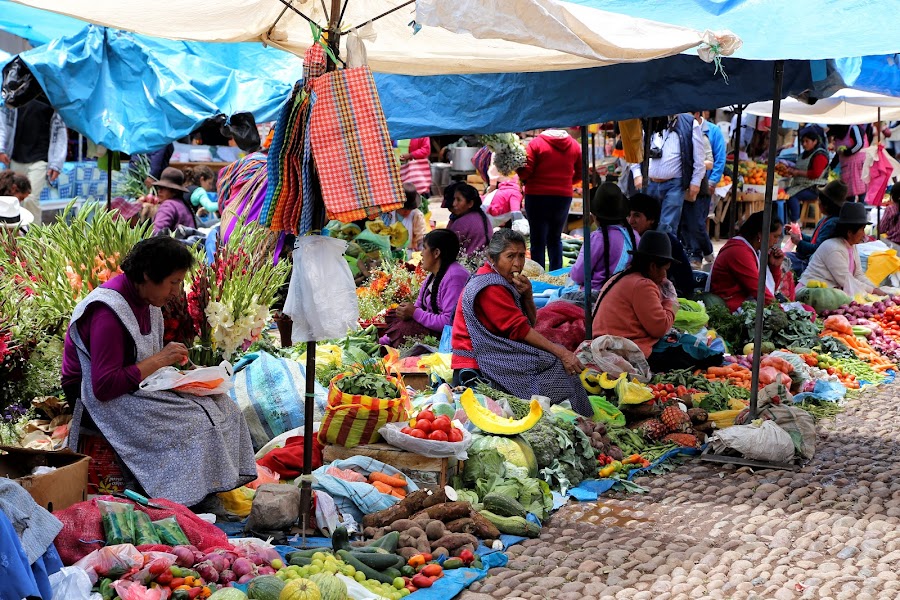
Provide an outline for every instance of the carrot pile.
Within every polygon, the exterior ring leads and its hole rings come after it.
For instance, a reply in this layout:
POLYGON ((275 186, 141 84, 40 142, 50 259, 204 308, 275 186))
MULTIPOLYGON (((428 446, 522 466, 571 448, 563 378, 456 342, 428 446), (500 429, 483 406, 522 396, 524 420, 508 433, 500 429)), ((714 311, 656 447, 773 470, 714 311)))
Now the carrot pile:
POLYGON ((820 336, 830 336, 838 339, 845 343, 860 359, 869 363, 873 370, 880 372, 898 368, 892 362, 882 356, 877 352, 865 341, 856 336, 851 333, 844 333, 826 328, 820 336))
POLYGON ((710 381, 727 382, 739 387, 749 389, 751 384, 751 371, 745 367, 741 366, 735 363, 729 365, 718 367, 710 367, 704 372, 699 370, 694 373, 700 375, 710 381))
POLYGON ((369 475, 368 482, 380 492, 386 494, 399 498, 405 498, 407 494, 406 490, 407 482, 404 476, 399 474, 395 475, 390 475, 380 472, 373 472, 369 475))

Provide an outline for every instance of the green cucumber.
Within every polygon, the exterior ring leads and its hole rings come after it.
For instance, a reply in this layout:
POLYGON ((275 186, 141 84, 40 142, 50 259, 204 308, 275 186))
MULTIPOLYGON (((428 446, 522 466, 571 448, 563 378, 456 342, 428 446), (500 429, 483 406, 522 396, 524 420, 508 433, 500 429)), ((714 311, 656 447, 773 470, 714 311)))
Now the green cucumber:
POLYGON ((515 499, 495 493, 489 493, 484 496, 483 501, 484 509, 503 517, 520 517, 525 518, 527 515, 527 510, 515 499))
POLYGON ((369 544, 368 547, 375 547, 382 548, 391 553, 396 552, 399 541, 400 533, 395 531, 388 533, 369 544))
POLYGON ((385 555, 388 554, 394 554, 380 547, 364 546, 359 547, 351 547, 349 551, 356 553, 379 554, 385 555))
POLYGON ((334 553, 331 548, 321 547, 316 548, 306 549, 288 553, 287 557, 289 561, 291 557, 301 557, 310 558, 316 553, 320 552, 328 554, 334 553))
POLYGON ((386 568, 400 566, 405 562, 402 557, 392 554, 368 553, 358 553, 355 551, 350 551, 350 554, 359 561, 373 569, 383 572, 386 568))
POLYGON ((347 529, 343 526, 337 526, 331 536, 332 547, 333 551, 344 550, 350 550, 351 548, 349 542, 349 534, 347 529))
POLYGON ((445 570, 449 570, 461 568, 465 566, 464 562, 458 558, 451 558, 446 560, 445 560, 441 567, 445 570))
POLYGON ((311 565, 312 559, 308 557, 293 555, 288 561, 288 565, 299 566, 307 566, 311 565))
POLYGON ((397 568, 389 567, 382 572, 387 577, 391 578, 391 583, 395 579, 402 576, 401 572, 397 568))
POLYGON ((373 579, 383 583, 392 584, 394 579, 370 567, 363 563, 355 557, 348 551, 343 550, 339 550, 337 553, 340 558, 346 563, 351 565, 358 571, 363 572, 367 579, 373 579))

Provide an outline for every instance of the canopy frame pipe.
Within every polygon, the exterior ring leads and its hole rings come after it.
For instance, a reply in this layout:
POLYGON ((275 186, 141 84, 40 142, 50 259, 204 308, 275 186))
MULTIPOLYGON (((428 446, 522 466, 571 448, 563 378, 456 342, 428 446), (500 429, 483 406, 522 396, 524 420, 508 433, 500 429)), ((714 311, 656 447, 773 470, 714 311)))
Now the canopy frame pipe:
POLYGON ((736 125, 734 133, 733 150, 732 175, 732 187, 731 191, 732 199, 729 209, 731 238, 737 230, 738 180, 742 125, 742 114, 745 106, 741 104, 736 104, 736 125))
POLYGON ((584 299, 585 321, 585 340, 592 340, 592 305, 591 300, 592 282, 590 243, 591 226, 590 221, 590 201, 591 195, 589 170, 588 143, 588 125, 583 125, 581 129, 582 175, 582 201, 583 235, 584 239, 582 251, 585 258, 584 263, 584 299))
POLYGON ((768 266, 769 241, 772 219, 774 177, 777 148, 777 128, 780 121, 781 98, 784 73, 784 60, 778 60, 774 66, 774 94, 772 120, 773 128, 770 129, 766 184, 761 237, 761 246, 759 252, 759 269, 756 302, 749 412, 749 420, 755 419, 757 415, 763 320, 765 306, 766 276, 768 266))

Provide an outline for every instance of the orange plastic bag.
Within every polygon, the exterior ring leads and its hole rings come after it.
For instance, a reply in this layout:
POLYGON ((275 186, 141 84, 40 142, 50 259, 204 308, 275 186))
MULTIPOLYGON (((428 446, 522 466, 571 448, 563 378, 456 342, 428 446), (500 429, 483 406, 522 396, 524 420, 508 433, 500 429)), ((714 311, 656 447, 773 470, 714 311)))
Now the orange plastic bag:
POLYGON ((329 395, 324 417, 319 430, 319 441, 324 444, 334 444, 349 448, 376 442, 381 439, 379 429, 388 423, 406 420, 410 406, 408 395, 400 380, 391 376, 386 377, 400 389, 400 397, 391 399, 380 399, 362 395, 353 395, 342 392, 335 384, 346 375, 341 374, 332 380, 329 389, 329 395))

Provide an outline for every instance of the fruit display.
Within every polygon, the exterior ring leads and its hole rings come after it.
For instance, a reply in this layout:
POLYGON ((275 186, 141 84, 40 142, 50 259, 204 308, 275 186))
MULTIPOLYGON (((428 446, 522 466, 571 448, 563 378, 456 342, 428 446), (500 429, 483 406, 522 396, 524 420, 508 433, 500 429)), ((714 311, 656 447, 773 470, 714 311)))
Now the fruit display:
POLYGON ((691 395, 699 393, 699 390, 695 388, 689 388, 682 385, 677 386, 670 383, 650 383, 649 387, 653 393, 654 399, 658 401, 675 400, 691 395))
POLYGON ((401 429, 401 433, 417 438, 446 442, 459 442, 463 440, 462 430, 455 424, 447 414, 436 414, 432 407, 428 407, 410 419, 409 425, 401 429))
POLYGON ((720 180, 716 185, 717 188, 725 187, 732 184, 732 179, 731 177, 727 175, 723 175, 723 176, 720 180))
POLYGON ((790 196, 785 190, 779 188, 776 199, 779 200, 787 200, 791 197, 790 196))
POLYGON ((790 166, 782 162, 777 162, 775 165, 775 173, 782 177, 791 177, 790 170, 790 166))
POLYGON ((756 163, 748 162, 750 163, 741 163, 739 167, 739 172, 743 177, 744 184, 757 185, 765 185, 767 172, 765 165, 760 165, 756 163))

